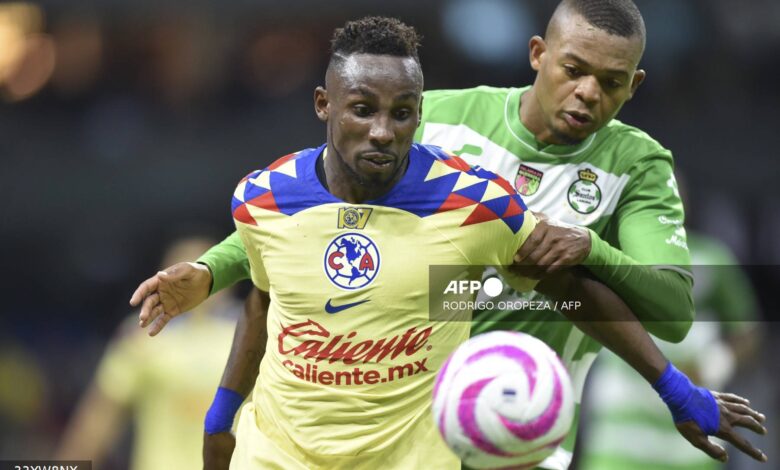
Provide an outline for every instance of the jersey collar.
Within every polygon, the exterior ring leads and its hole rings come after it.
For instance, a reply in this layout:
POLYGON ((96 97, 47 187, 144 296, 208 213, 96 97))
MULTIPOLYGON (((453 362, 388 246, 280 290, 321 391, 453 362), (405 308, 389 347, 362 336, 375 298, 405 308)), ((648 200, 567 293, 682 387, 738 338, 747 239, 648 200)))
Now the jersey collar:
POLYGON ((594 133, 585 140, 579 144, 570 146, 562 145, 543 144, 536 140, 534 134, 527 129, 520 119, 520 112, 519 114, 521 96, 532 87, 528 86, 521 88, 515 88, 510 90, 505 101, 504 118, 505 124, 510 134, 519 142, 530 151, 541 156, 558 157, 573 157, 578 155, 590 148, 599 132, 594 133))

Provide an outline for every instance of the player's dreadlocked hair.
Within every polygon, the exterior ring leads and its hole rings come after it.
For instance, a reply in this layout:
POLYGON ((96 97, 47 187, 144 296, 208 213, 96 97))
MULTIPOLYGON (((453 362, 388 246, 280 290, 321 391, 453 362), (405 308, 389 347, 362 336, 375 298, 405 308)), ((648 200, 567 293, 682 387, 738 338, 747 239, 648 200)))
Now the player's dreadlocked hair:
POLYGON ((419 63, 418 49, 421 38, 413 27, 409 26, 394 18, 373 16, 347 22, 344 27, 335 30, 331 43, 332 58, 342 58, 352 54, 359 53, 412 57, 419 63))
POLYGON ((631 37, 638 35, 644 40, 645 34, 645 25, 640 11, 632 0, 564 0, 561 5, 569 8, 583 17, 592 25, 613 35, 624 37, 631 37))

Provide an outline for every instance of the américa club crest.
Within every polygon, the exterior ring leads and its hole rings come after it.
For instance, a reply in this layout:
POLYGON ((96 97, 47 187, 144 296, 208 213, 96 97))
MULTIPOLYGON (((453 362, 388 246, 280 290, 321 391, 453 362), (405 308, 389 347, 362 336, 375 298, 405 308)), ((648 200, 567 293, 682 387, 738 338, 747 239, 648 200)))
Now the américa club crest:
POLYGON ((375 279, 380 267, 380 255, 377 245, 367 236, 361 233, 351 232, 337 236, 328 246, 324 254, 324 267, 325 273, 332 283, 338 287, 347 290, 356 290, 367 286, 375 279))
POLYGON ((519 194, 523 196, 530 196, 536 193, 538 190, 544 173, 528 166, 523 164, 519 168, 515 181, 515 187, 519 194))
POLYGON ((582 214, 589 214, 595 211, 598 207, 602 198, 602 191, 596 183, 599 176, 588 167, 578 172, 579 179, 573 182, 568 191, 568 201, 571 207, 576 211, 582 214))

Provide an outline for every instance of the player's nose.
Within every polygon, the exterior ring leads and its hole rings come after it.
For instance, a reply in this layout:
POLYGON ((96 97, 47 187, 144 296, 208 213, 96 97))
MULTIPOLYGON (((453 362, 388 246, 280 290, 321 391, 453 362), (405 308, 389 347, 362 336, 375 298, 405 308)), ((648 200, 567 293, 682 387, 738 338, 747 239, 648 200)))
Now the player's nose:
POLYGON ((581 77, 575 90, 575 96, 586 104, 591 105, 596 103, 600 100, 601 87, 596 77, 588 75, 581 77))
POLYGON ((394 138, 394 131, 391 119, 386 116, 377 115, 371 124, 371 127, 369 131, 369 136, 370 140, 380 146, 384 146, 392 142, 394 138))

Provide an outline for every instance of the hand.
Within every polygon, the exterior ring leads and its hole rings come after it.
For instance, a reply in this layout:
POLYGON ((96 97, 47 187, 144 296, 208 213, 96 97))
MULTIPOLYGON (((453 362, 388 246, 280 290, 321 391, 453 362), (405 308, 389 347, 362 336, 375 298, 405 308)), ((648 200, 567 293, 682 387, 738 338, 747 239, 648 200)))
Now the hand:
POLYGON ((203 458, 204 466, 204 470, 229 470, 230 461, 235 447, 235 438, 231 432, 223 432, 210 435, 204 432, 203 458))
MULTIPOLYGON (((736 448, 756 460, 763 462, 767 461, 766 455, 760 450, 756 448, 735 431, 735 427, 743 427, 763 436, 767 431, 763 424, 766 416, 750 408, 748 400, 733 394, 715 392, 711 392, 715 399, 720 413, 720 426, 715 436, 733 444, 736 448)), ((714 459, 724 462, 728 460, 728 454, 724 448, 709 441, 706 434, 702 430, 693 420, 676 424, 678 432, 694 446, 698 448, 714 459)))
POLYGON ((514 256, 514 264, 509 267, 510 272, 518 275, 535 279, 540 279, 545 276, 559 271, 567 267, 581 264, 590 253, 591 245, 590 234, 587 229, 563 223, 549 218, 542 213, 534 213, 538 220, 538 224, 514 256))
POLYGON ((139 323, 142 328, 151 324, 148 335, 153 336, 159 333, 172 318, 180 314, 191 310, 200 304, 208 297, 211 284, 211 274, 208 268, 201 264, 186 262, 182 262, 167 268, 141 283, 131 297, 130 305, 135 306, 141 305, 141 311, 139 315, 139 323))

